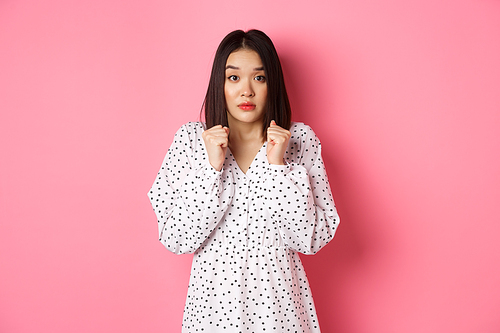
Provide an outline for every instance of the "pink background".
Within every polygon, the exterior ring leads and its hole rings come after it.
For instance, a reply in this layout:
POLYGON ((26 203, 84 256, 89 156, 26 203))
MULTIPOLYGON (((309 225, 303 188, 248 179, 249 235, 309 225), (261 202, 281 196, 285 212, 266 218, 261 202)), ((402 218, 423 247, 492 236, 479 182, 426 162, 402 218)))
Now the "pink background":
POLYGON ((157 240, 157 222, 146 195, 175 132, 182 123, 198 119, 214 52, 221 39, 231 30, 257 28, 269 33, 281 56, 295 119, 310 124, 323 142, 325 159, 342 223, 333 242, 316 256, 302 257, 309 276, 323 331, 347 333, 500 332, 500 0, 337 1, 222 1, 1 0, 0 5, 0 332, 179 332, 192 257, 171 255, 157 240))

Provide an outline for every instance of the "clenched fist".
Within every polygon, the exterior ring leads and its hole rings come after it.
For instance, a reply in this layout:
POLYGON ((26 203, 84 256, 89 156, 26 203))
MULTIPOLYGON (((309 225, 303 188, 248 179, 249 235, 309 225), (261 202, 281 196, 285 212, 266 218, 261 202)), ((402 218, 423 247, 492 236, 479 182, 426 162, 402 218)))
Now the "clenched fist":
POLYGON ((267 156, 269 164, 284 165, 283 158, 288 145, 288 142, 291 136, 291 134, 288 130, 284 129, 277 125, 275 121, 273 120, 267 130, 267 139, 268 143, 267 148, 267 156))
POLYGON ((222 125, 217 125, 213 127, 204 131, 202 135, 205 145, 210 163, 212 167, 218 171, 221 171, 225 158, 226 151, 228 147, 228 143, 229 127, 222 127, 222 125))

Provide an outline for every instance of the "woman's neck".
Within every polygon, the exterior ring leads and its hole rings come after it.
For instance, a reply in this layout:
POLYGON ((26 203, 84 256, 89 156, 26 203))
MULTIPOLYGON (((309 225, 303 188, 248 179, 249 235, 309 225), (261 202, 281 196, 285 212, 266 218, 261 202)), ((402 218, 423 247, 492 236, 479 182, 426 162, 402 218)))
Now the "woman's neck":
POLYGON ((249 123, 229 121, 229 148, 236 162, 243 173, 246 173, 253 161, 265 142, 262 131, 262 124, 257 122, 255 123, 249 123))
POLYGON ((257 142, 261 144, 264 143, 265 139, 262 132, 262 123, 253 123, 231 122, 230 120, 229 125, 230 130, 229 135, 229 144, 238 144, 242 143, 244 144, 253 143, 257 142))

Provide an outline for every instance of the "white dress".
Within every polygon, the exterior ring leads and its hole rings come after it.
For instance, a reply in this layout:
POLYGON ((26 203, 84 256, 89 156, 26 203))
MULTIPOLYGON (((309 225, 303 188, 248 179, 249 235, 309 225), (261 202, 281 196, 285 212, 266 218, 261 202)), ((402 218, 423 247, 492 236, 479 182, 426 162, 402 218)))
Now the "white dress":
POLYGON ((191 122, 182 126, 177 132, 149 194, 152 205, 158 219, 160 240, 167 249, 177 254, 194 253, 187 298, 183 316, 182 332, 253 332, 320 332, 319 325, 309 285, 298 253, 315 254, 333 238, 339 221, 321 155, 321 144, 310 127, 301 123, 292 123, 290 140, 284 158, 288 165, 280 166, 268 164, 265 142, 246 173, 242 173, 228 148, 222 171, 218 172, 209 164, 202 136, 203 123, 191 122))

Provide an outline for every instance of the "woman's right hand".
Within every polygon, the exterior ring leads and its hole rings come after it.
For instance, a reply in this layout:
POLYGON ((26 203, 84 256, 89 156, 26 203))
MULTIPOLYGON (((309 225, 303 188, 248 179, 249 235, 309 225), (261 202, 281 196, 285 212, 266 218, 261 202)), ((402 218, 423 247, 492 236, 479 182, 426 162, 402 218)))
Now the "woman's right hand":
POLYGON ((213 127, 204 131, 202 135, 205 145, 210 163, 212 167, 218 171, 221 171, 225 158, 226 151, 228 147, 228 141, 229 127, 222 127, 222 125, 217 125, 213 127))

